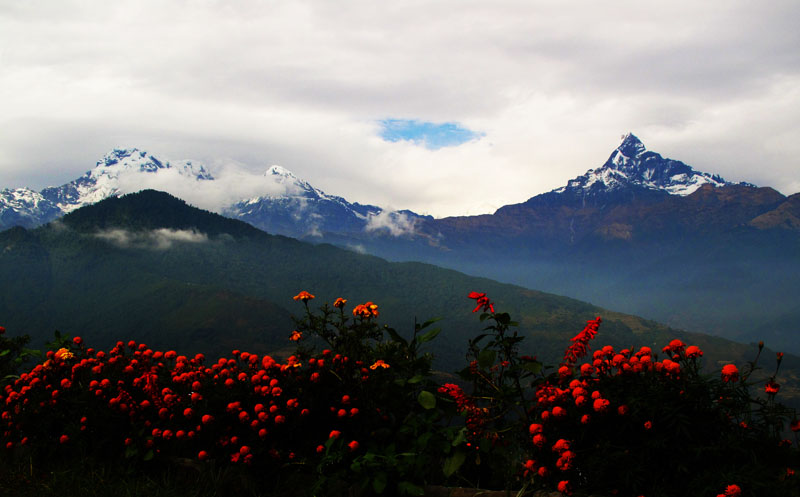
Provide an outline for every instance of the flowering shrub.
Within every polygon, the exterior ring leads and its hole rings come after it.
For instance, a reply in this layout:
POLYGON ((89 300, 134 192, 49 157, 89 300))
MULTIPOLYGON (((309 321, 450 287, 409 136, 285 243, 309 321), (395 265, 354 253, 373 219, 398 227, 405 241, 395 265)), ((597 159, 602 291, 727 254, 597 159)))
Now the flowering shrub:
MULTIPOLYGON (((567 494, 638 495, 796 495, 800 489, 797 479, 798 451, 784 436, 786 429, 800 430, 795 414, 774 401, 780 387, 775 381, 782 354, 760 397, 750 396, 750 378, 759 358, 741 368, 729 363, 713 376, 702 373, 702 350, 674 339, 657 354, 647 347, 616 350, 609 346, 590 349, 603 321, 594 318, 570 343, 556 368, 517 352, 523 339, 514 322, 483 293, 470 293, 485 329, 468 342, 467 367, 459 373, 462 381, 433 382, 432 357, 419 349, 440 334, 431 321, 415 325, 409 337, 377 323, 380 306, 370 301, 347 310, 343 297, 313 310, 314 295, 303 291, 293 298, 305 309, 286 339, 298 349, 284 360, 238 351, 210 363, 201 353, 189 358, 174 351, 158 351, 132 341, 99 352, 77 338, 57 337, 44 361, 16 377, 9 369, 0 394, 3 458, 43 467, 56 461, 88 459, 146 469, 161 468, 182 460, 201 468, 238 467, 266 486, 290 479, 300 482, 295 493, 423 495, 426 483, 530 491, 541 489, 567 494)), ((0 334, 0 360, 33 354, 23 350, 24 340, 10 341, 0 334)))

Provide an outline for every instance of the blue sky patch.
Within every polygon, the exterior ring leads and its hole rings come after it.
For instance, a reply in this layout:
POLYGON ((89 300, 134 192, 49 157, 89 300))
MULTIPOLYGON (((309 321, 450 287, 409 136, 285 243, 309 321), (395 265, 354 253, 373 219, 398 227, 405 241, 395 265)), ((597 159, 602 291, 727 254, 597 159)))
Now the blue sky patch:
POLYGON ((392 142, 403 141, 411 141, 416 144, 424 146, 429 149, 434 150, 450 146, 456 146, 483 136, 485 135, 462 127, 458 124, 449 122, 440 124, 416 120, 396 119, 386 119, 379 121, 382 128, 380 135, 384 140, 392 142))

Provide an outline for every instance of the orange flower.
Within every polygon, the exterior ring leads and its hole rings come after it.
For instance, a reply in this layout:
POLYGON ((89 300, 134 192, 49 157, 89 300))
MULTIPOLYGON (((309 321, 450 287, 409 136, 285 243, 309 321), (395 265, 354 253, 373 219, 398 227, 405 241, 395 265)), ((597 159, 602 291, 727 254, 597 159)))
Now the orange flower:
POLYGON ((347 300, 342 298, 337 298, 333 304, 335 308, 342 308, 346 304, 347 300))
POLYGON ((315 296, 306 291, 302 291, 297 295, 292 298, 297 301, 307 302, 307 301, 315 298, 315 296))
POLYGON ((739 372, 737 367, 732 364, 728 364, 723 367, 721 373, 723 382, 727 382, 732 381, 734 382, 739 380, 739 372))
POLYGON ((291 341, 298 341, 302 339, 302 333, 296 330, 294 330, 291 335, 290 338, 291 341))
POLYGON ((54 355, 55 359, 60 360, 64 360, 69 359, 74 357, 74 353, 73 355, 68 349, 64 348, 61 348, 57 351, 56 351, 54 355))
POLYGON ((385 369, 390 367, 390 365, 386 363, 382 359, 378 359, 374 364, 370 366, 370 369, 375 370, 379 367, 385 369))
POLYGON ((377 317, 379 314, 377 305, 370 301, 366 303, 357 305, 353 310, 353 315, 357 317, 359 316, 365 318, 377 317))

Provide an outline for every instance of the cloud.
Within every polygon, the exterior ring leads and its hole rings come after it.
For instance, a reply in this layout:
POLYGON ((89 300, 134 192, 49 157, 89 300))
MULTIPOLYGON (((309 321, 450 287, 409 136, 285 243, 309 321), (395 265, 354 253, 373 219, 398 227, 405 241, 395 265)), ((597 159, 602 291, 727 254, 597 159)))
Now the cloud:
MULTIPOLYGON (((272 175, 248 169, 234 162, 224 162, 211 167, 214 180, 198 180, 190 174, 183 174, 178 168, 172 167, 144 174, 134 170, 124 170, 119 177, 120 193, 131 193, 146 189, 154 189, 168 192, 198 207, 217 212, 234 203, 239 201, 262 196, 274 195, 279 196, 296 194, 299 190, 295 184, 275 181, 272 175)), ((174 165, 180 161, 169 160, 174 165)))
MULTIPOLYGON (((0 187, 60 185, 81 175, 114 146, 135 146, 170 157, 191 158, 210 166, 232 164, 259 174, 270 164, 281 164, 325 191, 362 203, 396 206, 438 216, 476 214, 528 199, 602 164, 623 132, 634 131, 648 148, 726 178, 773 186, 787 194, 797 187, 797 137, 800 133, 800 30, 795 29, 800 7, 795 0, 774 0, 769 6, 741 0, 675 1, 655 4, 625 0, 603 3, 501 0, 496 2, 382 2, 355 0, 345 6, 321 0, 164 3, 147 0, 93 1, 45 0, 38 2, 6 2, 0 9, 0 109, 0 187), (464 130, 478 130, 484 136, 455 145, 427 148, 412 140, 385 141, 380 121, 388 115, 422 123, 452 123, 464 130)), ((223 203, 223 192, 198 192, 196 202, 223 203)), ((246 183, 231 182, 231 191, 254 186, 246 183)))
POLYGON ((409 217, 406 213, 384 210, 377 214, 371 213, 368 216, 365 231, 370 232, 374 231, 387 230, 389 234, 396 237, 401 236, 413 235, 415 231, 415 219, 409 217))
POLYGON ((367 253, 366 249, 363 244, 348 244, 347 248, 352 251, 362 255, 367 253))
POLYGON ((155 250, 166 250, 172 247, 174 244, 187 243, 195 244, 209 242, 208 235, 191 230, 176 230, 164 228, 154 230, 142 232, 134 232, 122 229, 114 229, 98 232, 94 236, 122 248, 129 248, 155 250))

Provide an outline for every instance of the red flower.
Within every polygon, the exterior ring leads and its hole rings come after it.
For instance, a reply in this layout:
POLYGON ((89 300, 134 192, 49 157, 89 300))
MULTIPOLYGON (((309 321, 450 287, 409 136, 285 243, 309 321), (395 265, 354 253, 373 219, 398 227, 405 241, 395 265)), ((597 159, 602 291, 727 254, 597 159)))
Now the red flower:
MULTIPOLYGON (((571 340, 574 343, 566 349, 564 357, 564 364, 571 364, 576 362, 581 357, 585 356, 588 350, 588 344, 596 335, 602 321, 599 316, 594 320, 588 320, 585 328, 571 340)), ((582 367, 582 374, 585 374, 582 367)))
POLYGON ((721 372, 722 380, 726 383, 730 381, 734 382, 738 381, 739 377, 739 372, 737 367, 732 364, 728 364, 723 367, 721 372))
POLYGON ((329 439, 335 439, 340 437, 341 436, 341 432, 337 430, 332 430, 329 435, 329 439))
POLYGON ((610 404, 610 402, 606 399, 600 398, 598 398, 594 400, 593 405, 593 409, 598 412, 603 412, 607 411, 610 404))
POLYGON ((686 356, 689 358, 693 358, 698 357, 703 355, 703 354, 702 350, 698 347, 694 345, 693 345, 686 348, 686 356))
POLYGON ((765 386, 765 392, 768 394, 773 395, 778 393, 780 387, 781 386, 772 379, 770 379, 765 386))
POLYGON ((651 421, 647 421, 644 423, 644 427, 646 430, 650 430, 652 427, 652 423, 651 421))
POLYGON ((348 445, 349 449, 351 452, 355 451, 359 448, 359 444, 357 441, 353 440, 348 445))
POLYGON ((567 495, 571 495, 572 494, 570 481, 566 480, 563 480, 558 483, 557 487, 558 491, 562 493, 567 495))
POLYGON ((483 312, 489 311, 494 313, 494 309, 493 304, 488 298, 485 293, 479 293, 474 291, 469 293, 468 298, 476 300, 476 306, 472 312, 476 312, 483 307, 483 312))
POLYGON ((726 487, 725 494, 726 497, 740 497, 742 492, 741 488, 737 485, 733 484, 734 485, 729 485, 726 487))
POLYGON ((59 441, 61 444, 65 444, 69 442, 70 438, 65 434, 60 436, 59 441))
POLYGON ((558 452, 560 453, 569 450, 571 445, 569 441, 564 439, 560 439, 553 445, 552 449, 554 452, 558 452))
POLYGON ((338 308, 342 308, 346 304, 347 300, 342 298, 337 298, 334 303, 334 307, 338 308))

